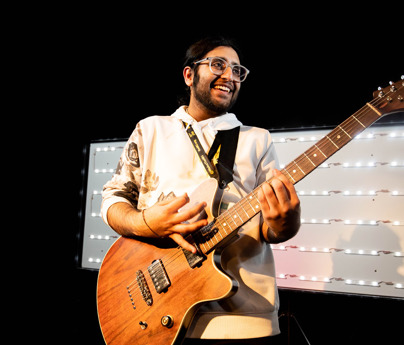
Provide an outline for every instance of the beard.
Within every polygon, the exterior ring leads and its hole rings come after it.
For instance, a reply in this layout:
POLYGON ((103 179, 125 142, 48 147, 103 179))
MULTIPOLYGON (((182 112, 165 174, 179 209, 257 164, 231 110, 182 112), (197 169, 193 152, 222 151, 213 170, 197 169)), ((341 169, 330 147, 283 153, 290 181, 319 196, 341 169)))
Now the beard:
POLYGON ((194 83, 193 87, 194 95, 195 99, 202 105, 210 112, 216 115, 221 115, 229 111, 234 105, 238 97, 238 93, 232 93, 232 96, 229 102, 219 102, 212 98, 210 91, 214 84, 219 78, 214 79, 209 85, 201 85, 199 75, 197 74, 194 79, 194 83))

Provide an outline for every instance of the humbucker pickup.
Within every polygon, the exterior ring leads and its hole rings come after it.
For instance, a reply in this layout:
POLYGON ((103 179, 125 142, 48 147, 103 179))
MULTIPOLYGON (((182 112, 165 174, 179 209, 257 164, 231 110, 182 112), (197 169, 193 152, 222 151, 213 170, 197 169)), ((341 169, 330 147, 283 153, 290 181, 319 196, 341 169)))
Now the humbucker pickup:
POLYGON ((168 276, 161 259, 157 259, 159 260, 154 260, 150 266, 148 268, 149 273, 157 293, 161 293, 165 291, 171 284, 171 283, 168 276))

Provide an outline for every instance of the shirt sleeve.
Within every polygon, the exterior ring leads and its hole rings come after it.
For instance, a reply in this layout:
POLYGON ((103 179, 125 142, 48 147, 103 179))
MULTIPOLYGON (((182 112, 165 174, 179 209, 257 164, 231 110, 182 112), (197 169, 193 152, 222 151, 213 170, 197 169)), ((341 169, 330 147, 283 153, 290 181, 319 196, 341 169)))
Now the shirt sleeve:
POLYGON ((101 214, 105 223, 109 225, 107 217, 108 209, 114 204, 120 202, 128 203, 135 208, 138 206, 139 194, 142 172, 141 165, 143 161, 144 150, 142 140, 142 134, 140 125, 138 124, 126 144, 120 157, 115 173, 111 179, 104 185, 102 195, 101 214))
POLYGON ((267 132, 266 141, 266 148, 261 159, 257 168, 257 174, 256 172, 257 179, 256 186, 258 186, 264 182, 270 179, 273 175, 273 169, 279 169, 279 164, 278 159, 274 145, 271 136, 269 132, 267 132))

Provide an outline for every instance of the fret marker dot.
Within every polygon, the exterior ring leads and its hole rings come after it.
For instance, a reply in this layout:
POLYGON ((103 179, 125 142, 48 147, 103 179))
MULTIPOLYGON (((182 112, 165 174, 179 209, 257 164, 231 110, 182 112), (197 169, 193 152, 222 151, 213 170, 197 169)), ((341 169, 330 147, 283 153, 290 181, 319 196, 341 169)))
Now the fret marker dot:
POLYGON ((337 139, 340 139, 340 135, 339 136, 338 134, 337 139))
POLYGON ((222 224, 225 226, 228 224, 224 223, 222 224))
POLYGON ((234 215, 234 218, 237 218, 237 215, 234 215))
POLYGON ((296 170, 293 170, 293 173, 296 173, 296 170))
POLYGON ((315 157, 317 157, 317 154, 312 155, 315 157))

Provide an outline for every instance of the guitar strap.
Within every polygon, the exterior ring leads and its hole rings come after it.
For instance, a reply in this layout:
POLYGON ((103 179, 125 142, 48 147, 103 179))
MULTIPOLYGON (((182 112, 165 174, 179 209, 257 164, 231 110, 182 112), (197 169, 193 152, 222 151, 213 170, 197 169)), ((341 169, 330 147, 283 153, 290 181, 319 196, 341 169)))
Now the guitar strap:
POLYGON ((218 132, 208 154, 205 153, 201 144, 191 125, 183 122, 186 131, 203 165, 209 176, 218 180, 219 186, 223 190, 229 183, 233 181, 233 169, 239 134, 240 127, 236 127, 232 129, 219 131, 218 132), (211 163, 212 159, 218 162, 214 165, 211 163))

